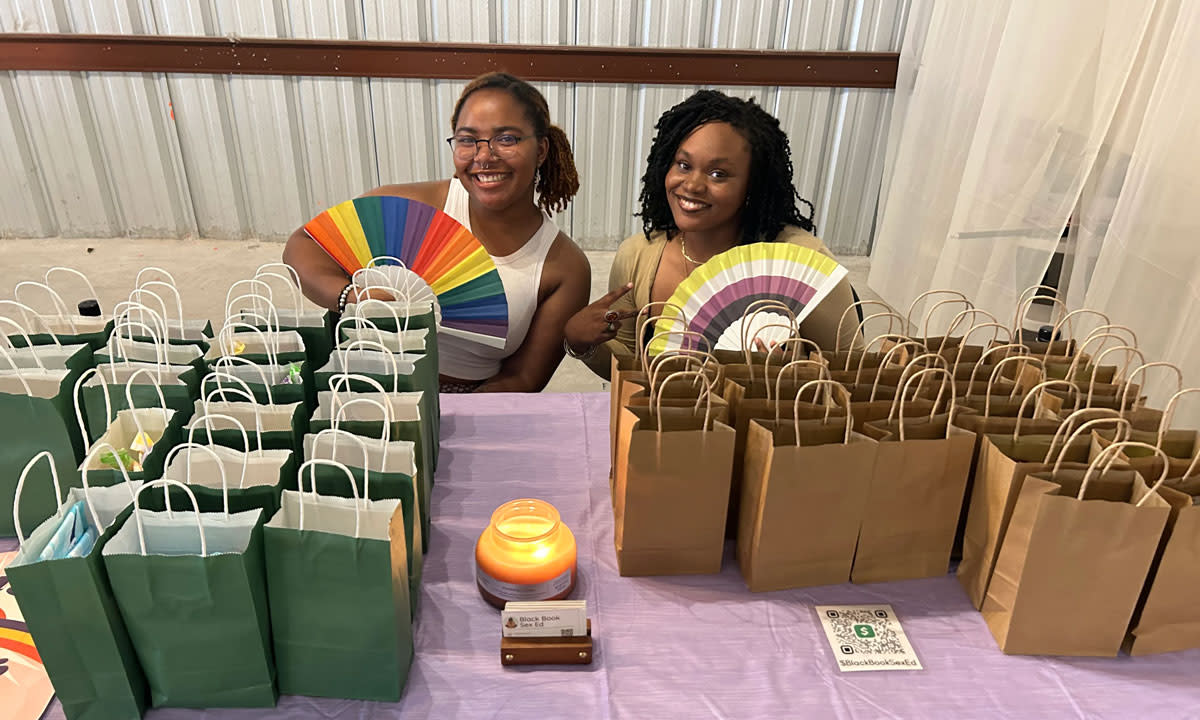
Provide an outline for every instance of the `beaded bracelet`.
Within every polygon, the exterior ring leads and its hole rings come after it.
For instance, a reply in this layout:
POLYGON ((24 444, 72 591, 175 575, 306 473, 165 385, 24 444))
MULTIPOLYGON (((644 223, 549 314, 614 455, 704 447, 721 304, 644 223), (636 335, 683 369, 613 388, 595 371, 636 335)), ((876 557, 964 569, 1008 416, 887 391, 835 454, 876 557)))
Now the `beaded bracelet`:
POLYGON ((345 313, 345 309, 350 293, 354 289, 354 284, 351 282, 346 285, 341 291, 338 297, 337 306, 337 310, 339 314, 345 313))

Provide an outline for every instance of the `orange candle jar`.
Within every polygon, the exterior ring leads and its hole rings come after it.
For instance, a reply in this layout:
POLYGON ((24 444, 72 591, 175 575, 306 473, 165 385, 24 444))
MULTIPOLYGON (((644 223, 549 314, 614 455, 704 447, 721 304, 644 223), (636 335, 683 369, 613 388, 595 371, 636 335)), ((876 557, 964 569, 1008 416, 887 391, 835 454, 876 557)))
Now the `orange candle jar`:
POLYGON ((566 599, 573 590, 576 582, 576 543, 572 532, 561 521, 559 513, 553 505, 538 499, 519 499, 503 504, 493 512, 489 526, 480 535, 475 552, 477 585, 482 596, 492 605, 502 609, 507 601, 537 601, 566 599))

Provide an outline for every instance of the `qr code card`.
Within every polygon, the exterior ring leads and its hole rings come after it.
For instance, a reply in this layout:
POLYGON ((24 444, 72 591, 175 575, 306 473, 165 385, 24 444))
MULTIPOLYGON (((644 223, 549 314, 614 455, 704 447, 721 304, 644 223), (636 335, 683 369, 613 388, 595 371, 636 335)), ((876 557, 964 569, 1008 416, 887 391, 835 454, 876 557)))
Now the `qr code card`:
POLYGON ((840 669, 844 672, 882 670, 917 670, 923 669, 890 605, 866 605, 862 606, 814 606, 840 669))

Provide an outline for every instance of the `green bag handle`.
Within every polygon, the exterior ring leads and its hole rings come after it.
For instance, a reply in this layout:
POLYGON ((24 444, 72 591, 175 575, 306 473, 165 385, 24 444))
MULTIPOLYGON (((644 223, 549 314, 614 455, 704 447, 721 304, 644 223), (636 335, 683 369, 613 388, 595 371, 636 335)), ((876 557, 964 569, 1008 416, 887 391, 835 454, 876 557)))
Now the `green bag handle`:
MULTIPOLYGON (((211 420, 216 419, 225 420, 233 424, 240 433, 243 439, 243 449, 242 466, 238 489, 244 489, 250 451, 248 443, 248 436, 243 424, 235 418, 229 415, 217 413, 206 413, 195 419, 189 429, 187 444, 200 445, 194 441, 194 433, 200 420, 205 420, 205 429, 208 434, 211 446, 211 434, 213 430, 211 420)), ((262 447, 261 432, 258 436, 258 453, 261 458, 265 453, 262 447)), ((189 465, 185 470, 186 477, 190 478, 190 453, 188 454, 189 465)))
MULTIPOLYGON (((201 450, 210 455, 216 464, 221 478, 223 501, 223 509, 226 517, 230 516, 227 476, 219 455, 209 446, 188 441, 175 446, 171 450, 164 465, 169 466, 179 452, 185 448, 192 448, 201 450)), ((161 479, 155 482, 168 482, 185 486, 191 483, 191 467, 192 453, 189 451, 184 469, 185 475, 185 483, 169 479, 161 479)), ((164 486, 164 503, 169 516, 171 512, 168 489, 164 486)), ((200 513, 192 492, 188 489, 188 495, 191 497, 197 513, 200 513)), ((144 541, 143 542, 143 554, 145 554, 144 541)))
MULTIPOLYGON (((192 504, 200 540, 200 557, 207 557, 207 543, 200 517, 200 513, 196 499, 192 491, 184 484, 172 479, 161 478, 142 486, 134 496, 134 509, 133 514, 138 536, 140 549, 143 556, 147 554, 145 539, 144 526, 140 514, 140 496, 146 489, 158 486, 163 486, 168 517, 172 517, 167 486, 176 485, 183 489, 192 504)), ((228 512, 226 507, 226 516, 228 512)))
MULTIPOLYGON (((364 486, 364 496, 369 496, 369 454, 367 445, 363 438, 337 427, 332 427, 319 431, 314 437, 312 450, 314 457, 309 459, 327 459, 337 462, 337 437, 344 437, 356 443, 361 451, 364 486), (331 449, 329 458, 315 458, 322 437, 330 438, 331 449)), ((382 444, 383 450, 383 457, 381 461, 381 467, 387 467, 386 463, 388 448, 388 444, 385 440, 382 444)))
POLYGON ((305 468, 312 467, 309 474, 313 498, 319 497, 316 488, 316 472, 315 467, 319 465, 334 467, 339 469, 346 475, 353 494, 355 514, 355 526, 354 537, 358 538, 360 534, 360 505, 365 505, 365 499, 360 499, 352 473, 345 465, 334 461, 323 459, 310 459, 302 464, 298 471, 298 475, 300 488, 298 530, 303 531, 304 517, 303 482, 303 473, 305 468))

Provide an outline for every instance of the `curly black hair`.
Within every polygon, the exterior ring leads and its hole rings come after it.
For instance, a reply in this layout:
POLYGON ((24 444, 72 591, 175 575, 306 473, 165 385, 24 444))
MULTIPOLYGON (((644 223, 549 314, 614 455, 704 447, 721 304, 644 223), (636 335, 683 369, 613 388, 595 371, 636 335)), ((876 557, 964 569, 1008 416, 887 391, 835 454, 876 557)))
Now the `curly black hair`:
POLYGON ((785 225, 793 224, 815 234, 812 203, 800 197, 792 182, 793 168, 789 141, 778 120, 753 101, 732 97, 717 91, 702 89, 664 113, 657 121, 639 196, 644 235, 649 239, 653 232, 664 230, 673 235, 677 228, 667 200, 665 178, 681 142, 699 126, 714 122, 726 122, 745 137, 751 149, 750 181, 747 190, 747 205, 743 213, 740 244, 775 239, 785 225), (808 206, 808 216, 801 215, 796 200, 808 206))

